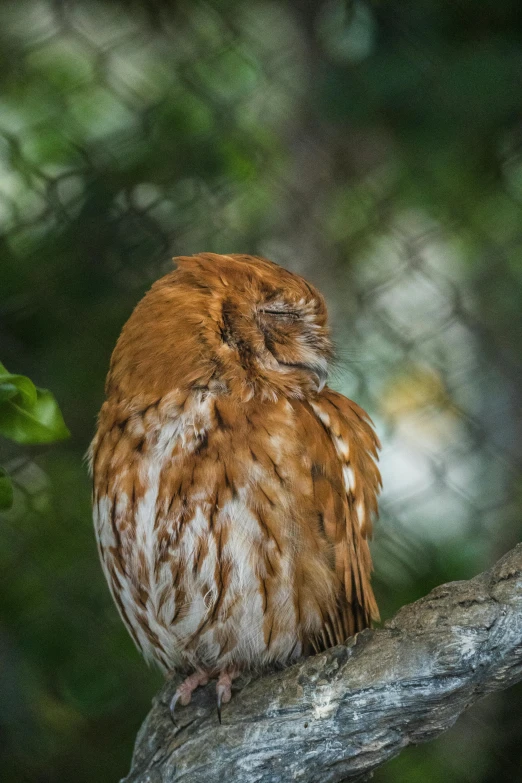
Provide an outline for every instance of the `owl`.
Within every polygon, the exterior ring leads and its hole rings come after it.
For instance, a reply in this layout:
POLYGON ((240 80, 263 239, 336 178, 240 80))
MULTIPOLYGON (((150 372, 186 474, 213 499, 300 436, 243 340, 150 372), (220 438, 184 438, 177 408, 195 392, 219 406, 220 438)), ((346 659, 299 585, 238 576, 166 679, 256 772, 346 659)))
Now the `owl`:
POLYGON ((97 431, 90 448, 95 531, 103 570, 120 614, 138 649, 167 675, 181 672, 186 678, 175 692, 171 707, 188 704, 195 688, 216 678, 218 714, 231 697, 232 680, 241 673, 287 663, 341 643, 379 616, 370 581, 372 566, 368 544, 381 480, 376 462, 379 443, 368 416, 359 406, 325 385, 333 353, 323 296, 303 278, 257 256, 204 254, 176 259, 177 269, 159 280, 141 300, 123 328, 111 360, 97 431))

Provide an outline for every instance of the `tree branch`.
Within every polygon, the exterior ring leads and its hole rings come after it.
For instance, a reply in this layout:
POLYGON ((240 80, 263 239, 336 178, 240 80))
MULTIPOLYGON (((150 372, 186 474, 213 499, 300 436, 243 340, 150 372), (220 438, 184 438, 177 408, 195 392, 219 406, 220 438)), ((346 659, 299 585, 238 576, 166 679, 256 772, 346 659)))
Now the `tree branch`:
POLYGON ((363 779, 371 771, 400 752, 406 745, 427 741, 451 727, 461 713, 488 692, 507 688, 522 678, 522 545, 518 545, 490 570, 470 580, 442 585, 420 600, 402 609, 382 630, 361 632, 345 646, 338 647, 246 684, 223 709, 223 726, 217 722, 213 684, 194 695, 193 704, 180 709, 177 729, 169 718, 168 703, 177 683, 170 682, 162 689, 138 735, 131 771, 123 783, 224 783, 273 783, 294 780, 304 783, 333 783, 363 779))

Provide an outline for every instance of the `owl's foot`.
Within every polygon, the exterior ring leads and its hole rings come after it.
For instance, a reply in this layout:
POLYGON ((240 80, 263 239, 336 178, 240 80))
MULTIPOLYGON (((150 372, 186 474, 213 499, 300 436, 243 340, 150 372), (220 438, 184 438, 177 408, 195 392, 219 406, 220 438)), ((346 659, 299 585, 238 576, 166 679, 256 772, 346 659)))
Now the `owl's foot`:
POLYGON ((193 691, 198 687, 207 684, 209 677, 205 672, 198 671, 189 676, 179 685, 174 694, 170 703, 170 711, 172 719, 174 720, 174 712, 177 704, 179 703, 183 706, 187 706, 190 702, 193 691))
POLYGON ((216 688, 217 698, 217 708, 219 723, 222 724, 221 713, 221 705, 230 702, 232 694, 231 689, 233 680, 238 677, 240 672, 235 670, 222 671, 219 675, 216 688))

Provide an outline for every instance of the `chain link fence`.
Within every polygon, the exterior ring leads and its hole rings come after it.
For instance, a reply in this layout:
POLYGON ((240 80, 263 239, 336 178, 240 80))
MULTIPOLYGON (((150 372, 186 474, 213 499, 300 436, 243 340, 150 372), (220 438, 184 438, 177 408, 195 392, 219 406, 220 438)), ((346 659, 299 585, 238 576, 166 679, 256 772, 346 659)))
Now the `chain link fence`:
MULTIPOLYGON (((157 679, 147 678, 117 624, 99 574, 90 529, 87 482, 81 457, 92 433, 111 348, 130 309, 153 280, 170 268, 170 257, 202 251, 258 253, 311 278, 328 296, 338 353, 331 384, 368 408, 382 437, 383 496, 375 543, 376 585, 384 616, 443 580, 472 576, 520 538, 522 271, 522 55, 514 2, 485 3, 472 13, 470 3, 320 2, 24 2, 0 5, 1 74, 0 121, 0 356, 10 370, 27 373, 57 394, 74 437, 68 446, 35 454, 4 446, 4 461, 16 483, 17 499, 0 532, 5 591, 0 643, 6 649, 7 705, 0 727, 7 739, 0 756, 12 773, 6 780, 62 780, 74 767, 76 780, 106 780, 101 766, 123 775, 133 734, 157 679), (55 646, 59 628, 70 643, 69 656, 55 646), (106 728, 125 713, 120 730, 106 739, 106 728), (99 672, 99 650, 114 663, 99 672), (134 678, 143 680, 137 695, 127 693, 134 678), (29 742, 30 760, 20 745, 29 742)), ((503 697, 496 698, 447 738, 380 771, 380 780, 413 780, 413 769, 436 781, 444 770, 457 781, 517 780, 516 753, 503 697), (468 742, 473 764, 453 752, 455 742, 468 742)))

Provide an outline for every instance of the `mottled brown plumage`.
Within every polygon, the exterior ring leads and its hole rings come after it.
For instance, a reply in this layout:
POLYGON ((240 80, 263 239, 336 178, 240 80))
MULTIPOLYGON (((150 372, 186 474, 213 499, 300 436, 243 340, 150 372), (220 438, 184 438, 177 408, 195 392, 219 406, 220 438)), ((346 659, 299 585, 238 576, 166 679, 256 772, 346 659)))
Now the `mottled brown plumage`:
POLYGON ((186 704, 194 687, 218 675, 218 698, 229 700, 231 678, 242 670, 289 662, 302 654, 330 647, 369 625, 378 612, 370 584, 371 560, 367 542, 381 479, 375 461, 379 444, 366 413, 357 405, 324 385, 332 352, 323 297, 303 279, 260 257, 204 254, 176 259, 178 269, 155 283, 126 323, 113 354, 99 424, 90 452, 94 482, 94 518, 102 565, 119 611, 134 640, 147 659, 156 661, 165 673, 180 669, 193 673, 175 696, 186 704))

